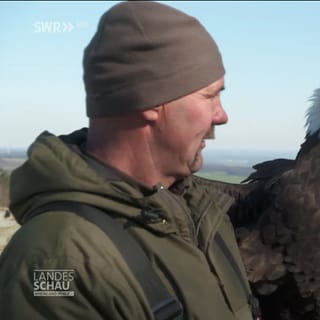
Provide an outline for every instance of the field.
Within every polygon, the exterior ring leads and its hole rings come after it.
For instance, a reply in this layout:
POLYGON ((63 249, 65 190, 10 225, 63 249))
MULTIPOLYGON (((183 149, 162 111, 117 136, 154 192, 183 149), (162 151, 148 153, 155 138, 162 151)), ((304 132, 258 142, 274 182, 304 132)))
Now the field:
POLYGON ((5 246, 12 236, 19 228, 19 226, 11 215, 8 218, 5 214, 5 208, 0 208, 0 253, 1 253, 5 246))
POLYGON ((224 171, 215 171, 213 172, 201 172, 197 173, 198 176, 203 177, 207 179, 216 180, 232 183, 239 183, 247 177, 245 176, 235 175, 231 175, 227 173, 224 171))

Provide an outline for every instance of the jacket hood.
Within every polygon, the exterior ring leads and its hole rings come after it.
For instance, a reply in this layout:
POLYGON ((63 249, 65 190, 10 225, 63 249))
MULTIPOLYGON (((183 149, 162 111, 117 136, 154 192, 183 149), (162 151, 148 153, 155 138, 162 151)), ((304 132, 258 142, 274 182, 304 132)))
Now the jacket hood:
POLYGON ((110 182, 100 175, 92 168, 88 164, 79 154, 71 149, 70 145, 80 145, 85 142, 87 129, 85 128, 68 135, 58 137, 46 131, 39 135, 28 150, 28 158, 23 165, 12 172, 10 186, 10 208, 17 221, 21 224, 25 223, 33 210, 41 206, 55 201, 62 200, 79 201, 97 206, 103 209, 111 209, 115 211, 121 211, 121 205, 128 207, 128 204, 136 208, 141 207, 141 202, 143 195, 139 190, 119 179, 115 179, 110 182), (107 195, 108 202, 105 201, 107 195))

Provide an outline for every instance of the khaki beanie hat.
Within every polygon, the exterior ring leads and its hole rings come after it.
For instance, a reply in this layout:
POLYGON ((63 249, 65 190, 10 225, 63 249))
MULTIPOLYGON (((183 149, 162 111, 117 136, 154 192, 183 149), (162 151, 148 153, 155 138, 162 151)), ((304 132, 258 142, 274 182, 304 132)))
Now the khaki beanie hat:
POLYGON ((123 114, 136 110, 141 110, 154 107, 181 97, 208 85, 224 76, 224 69, 220 53, 213 39, 201 24, 194 18, 182 12, 158 2, 146 1, 129 1, 120 3, 114 6, 101 17, 96 33, 85 50, 83 62, 84 72, 84 81, 87 95, 86 100, 88 117, 98 117, 123 114))

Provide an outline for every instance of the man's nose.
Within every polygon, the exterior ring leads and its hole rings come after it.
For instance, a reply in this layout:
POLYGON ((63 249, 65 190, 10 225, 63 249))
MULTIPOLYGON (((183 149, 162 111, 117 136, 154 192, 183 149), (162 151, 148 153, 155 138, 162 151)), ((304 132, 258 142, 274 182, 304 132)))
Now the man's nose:
POLYGON ((216 125, 220 125, 225 124, 228 122, 228 116, 226 112, 223 108, 221 104, 219 102, 219 106, 214 110, 212 120, 212 124, 216 125))

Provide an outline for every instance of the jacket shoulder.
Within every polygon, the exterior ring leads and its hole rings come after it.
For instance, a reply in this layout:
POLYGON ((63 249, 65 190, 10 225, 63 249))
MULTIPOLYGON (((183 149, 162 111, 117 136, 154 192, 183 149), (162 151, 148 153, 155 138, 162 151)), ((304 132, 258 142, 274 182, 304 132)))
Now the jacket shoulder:
POLYGON ((11 256, 12 251, 18 262, 19 259, 30 259, 35 256, 52 257, 72 257, 81 261, 81 257, 84 258, 84 252, 88 251, 93 255, 97 255, 94 261, 98 267, 100 262, 105 265, 106 261, 105 256, 102 263, 98 256, 103 254, 102 250, 108 251, 108 258, 112 252, 112 243, 102 231, 98 227, 84 219, 73 213, 67 212, 55 212, 53 211, 42 214, 31 219, 18 230, 9 243, 2 254, 11 256), (96 245, 102 243, 106 244, 102 247, 96 245))
POLYGON ((38 320, 37 315, 43 315, 40 319, 56 318, 69 319, 129 319, 133 314, 135 319, 145 319, 149 317, 147 305, 144 295, 120 254, 111 241, 97 226, 72 213, 61 213, 49 212, 35 217, 19 229, 8 244, 0 258, 0 285, 2 289, 0 295, 0 314, 6 315, 8 319, 34 318, 38 320), (55 291, 61 292, 61 287, 71 292, 69 296, 53 297, 42 295, 55 291), (22 307, 18 310, 12 301, 20 301, 22 307))

